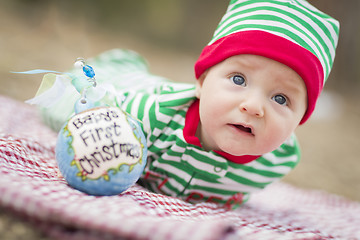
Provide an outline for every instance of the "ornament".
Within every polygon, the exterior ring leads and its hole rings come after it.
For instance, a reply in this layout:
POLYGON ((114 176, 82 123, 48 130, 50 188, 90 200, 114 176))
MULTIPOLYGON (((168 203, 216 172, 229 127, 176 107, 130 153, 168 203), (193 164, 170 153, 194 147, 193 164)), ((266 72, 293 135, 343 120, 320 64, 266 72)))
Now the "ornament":
POLYGON ((109 107, 105 102, 105 94, 110 93, 116 94, 111 87, 103 84, 97 86, 94 69, 90 65, 86 65, 84 58, 78 58, 74 65, 81 68, 86 78, 80 77, 67 73, 60 75, 53 74, 58 72, 38 69, 25 72, 26 74, 49 73, 44 77, 40 94, 26 102, 49 108, 60 100, 67 87, 75 88, 79 97, 74 106, 74 114, 62 127, 58 135, 55 152, 59 170, 69 185, 76 189, 92 195, 118 195, 136 183, 140 177, 146 164, 147 148, 145 136, 138 120, 117 107, 109 107))
POLYGON ((73 116, 63 127, 60 131, 58 136, 56 148, 56 159, 61 173, 67 182, 73 187, 81 191, 94 195, 115 195, 124 191, 136 183, 142 173, 146 163, 147 148, 146 147, 146 140, 138 121, 120 109, 115 107, 100 107, 83 111, 73 116))

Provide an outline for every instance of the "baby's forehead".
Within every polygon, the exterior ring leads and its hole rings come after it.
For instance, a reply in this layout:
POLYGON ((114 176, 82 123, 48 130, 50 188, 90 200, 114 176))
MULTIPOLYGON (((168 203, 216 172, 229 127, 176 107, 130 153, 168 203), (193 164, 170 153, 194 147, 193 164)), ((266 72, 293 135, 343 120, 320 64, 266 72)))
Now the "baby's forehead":
POLYGON ((282 62, 261 55, 249 54, 238 54, 240 55, 235 55, 228 58, 223 61, 222 64, 224 66, 229 66, 233 65, 234 67, 238 66, 244 69, 253 70, 251 69, 258 70, 273 70, 275 73, 278 72, 279 76, 287 74, 290 74, 295 75, 300 77, 300 76, 292 67, 282 63, 282 62))
POLYGON ((223 61, 220 67, 226 70, 231 71, 239 71, 240 74, 244 74, 244 77, 251 77, 250 73, 251 74, 258 75, 255 73, 260 72, 269 73, 267 80, 273 82, 275 87, 279 87, 286 88, 290 90, 298 91, 300 87, 304 87, 306 89, 305 83, 299 74, 293 69, 289 66, 273 59, 258 55, 250 54, 241 54, 232 56, 223 61))

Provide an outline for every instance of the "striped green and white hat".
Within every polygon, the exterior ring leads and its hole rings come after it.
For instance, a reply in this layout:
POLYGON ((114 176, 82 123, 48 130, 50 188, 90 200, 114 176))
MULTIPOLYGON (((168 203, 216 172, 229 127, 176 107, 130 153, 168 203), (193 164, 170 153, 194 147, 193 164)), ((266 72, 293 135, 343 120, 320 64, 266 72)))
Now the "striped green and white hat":
POLYGON ((338 39, 339 29, 339 22, 333 18, 320 11, 304 0, 231 0, 227 10, 220 22, 210 42, 203 50, 199 58, 195 64, 195 69, 196 79, 210 67, 232 56, 240 54, 251 54, 260 55, 280 62, 290 67, 298 73, 302 78, 307 86, 308 102, 308 108, 300 124, 304 123, 310 116, 314 110, 317 99, 329 74, 333 64, 338 39))

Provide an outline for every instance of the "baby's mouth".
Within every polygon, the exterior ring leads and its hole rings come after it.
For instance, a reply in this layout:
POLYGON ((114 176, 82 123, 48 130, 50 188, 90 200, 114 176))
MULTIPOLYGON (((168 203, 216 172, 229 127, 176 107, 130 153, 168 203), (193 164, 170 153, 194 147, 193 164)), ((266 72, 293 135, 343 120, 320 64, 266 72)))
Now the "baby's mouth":
POLYGON ((242 125, 236 124, 234 124, 232 125, 241 131, 248 133, 252 135, 254 135, 253 130, 249 127, 247 127, 242 125))

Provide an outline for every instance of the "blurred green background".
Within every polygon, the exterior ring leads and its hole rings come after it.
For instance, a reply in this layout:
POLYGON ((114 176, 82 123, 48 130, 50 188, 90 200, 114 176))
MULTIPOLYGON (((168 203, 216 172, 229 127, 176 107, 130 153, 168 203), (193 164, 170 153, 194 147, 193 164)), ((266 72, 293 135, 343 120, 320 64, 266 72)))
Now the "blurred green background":
MULTIPOLYGON (((37 68, 64 71, 70 68, 77 57, 89 58, 112 48, 129 48, 138 52, 148 60, 151 72, 176 81, 187 82, 194 82, 193 65, 202 49, 210 39, 228 4, 228 0, 104 0, 100 1, 92 0, 0 0, 0 94, 22 101, 33 97, 41 81, 41 75, 16 75, 9 71, 23 71, 37 68)), ((320 189, 344 196, 350 199, 360 201, 360 162, 358 158, 360 145, 360 0, 309 0, 312 4, 340 21, 340 38, 333 69, 312 119, 296 131, 302 147, 302 160, 298 167, 283 180, 294 185, 306 188, 320 189)), ((4 222, 10 222, 0 218, 0 234, 4 222)), ((14 224, 5 224, 5 228, 14 227, 14 224)))

